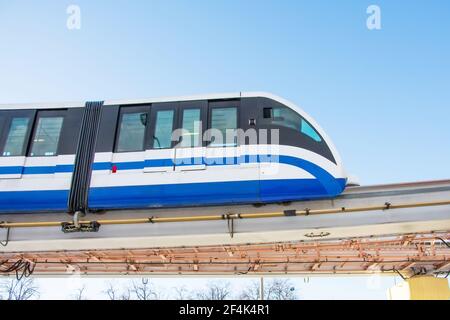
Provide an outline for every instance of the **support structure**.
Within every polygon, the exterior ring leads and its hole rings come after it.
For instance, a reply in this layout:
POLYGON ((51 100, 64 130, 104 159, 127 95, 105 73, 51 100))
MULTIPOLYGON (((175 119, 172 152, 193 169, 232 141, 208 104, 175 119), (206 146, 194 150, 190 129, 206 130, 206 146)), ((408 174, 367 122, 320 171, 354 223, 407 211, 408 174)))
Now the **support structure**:
POLYGON ((161 248, 67 251, 7 252, 1 253, 0 264, 0 272, 6 272, 17 260, 28 261, 34 265, 34 275, 51 276, 51 275, 66 276, 74 273, 91 276, 106 275, 246 275, 254 276, 275 275, 292 275, 368 274, 383 273, 400 274, 405 277, 420 274, 446 276, 450 271, 450 248, 448 244, 450 233, 436 233, 434 234, 416 234, 375 238, 361 238, 327 241, 321 240, 306 242, 294 242, 184 247, 167 247, 161 248))

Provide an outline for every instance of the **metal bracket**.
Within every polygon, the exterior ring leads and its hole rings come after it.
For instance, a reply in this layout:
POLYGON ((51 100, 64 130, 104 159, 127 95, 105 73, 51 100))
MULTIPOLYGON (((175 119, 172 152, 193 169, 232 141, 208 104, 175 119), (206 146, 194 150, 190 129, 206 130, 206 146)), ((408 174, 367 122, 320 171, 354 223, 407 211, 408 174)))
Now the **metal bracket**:
MULTIPOLYGON (((4 241, 0 241, 0 245, 4 247, 6 247, 8 245, 10 236, 10 228, 8 227, 5 229, 7 230, 6 233, 6 239, 4 241)), ((2 223, 4 223, 3 221, 2 223)))
POLYGON ((231 238, 235 237, 234 236, 234 221, 237 217, 239 219, 241 218, 240 214, 227 214, 222 216, 224 217, 222 218, 227 219, 228 232, 229 232, 231 238))
POLYGON ((317 233, 311 232, 309 233, 304 235, 305 237, 312 238, 322 238, 330 236, 330 233, 328 232, 323 232, 317 233))
POLYGON ((65 233, 86 232, 98 232, 101 224, 96 221, 89 222, 85 223, 81 223, 80 221, 80 217, 84 217, 86 215, 84 212, 78 211, 74 214, 72 222, 64 222, 60 225, 62 226, 62 231, 65 233))
POLYGON ((418 269, 418 270, 415 268, 410 268, 412 275, 408 277, 403 275, 400 271, 395 268, 392 269, 392 272, 393 271, 399 275, 405 281, 414 277, 422 275, 426 275, 428 273, 427 269, 422 267, 423 268, 418 269))
POLYGON ((77 223, 77 224, 69 222, 64 222, 61 224, 62 230, 62 232, 66 233, 85 232, 98 232, 101 224, 96 221, 92 221, 94 222, 84 223, 77 223))
POLYGON ((290 217, 295 217, 297 215, 296 210, 285 210, 284 213, 285 216, 290 217))
POLYGON ((234 220, 232 217, 231 219, 229 215, 227 217, 228 231, 230 235, 231 238, 235 237, 234 236, 234 220))

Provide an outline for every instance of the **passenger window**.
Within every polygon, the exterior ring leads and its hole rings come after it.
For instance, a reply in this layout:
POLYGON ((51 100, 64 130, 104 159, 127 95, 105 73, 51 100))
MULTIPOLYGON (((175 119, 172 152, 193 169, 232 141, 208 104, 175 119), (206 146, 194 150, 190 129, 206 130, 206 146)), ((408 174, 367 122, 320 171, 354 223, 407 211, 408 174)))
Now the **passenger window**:
POLYGON ((122 114, 119 131, 119 137, 117 147, 117 152, 131 152, 142 151, 144 150, 145 130, 147 122, 147 113, 143 112, 138 112, 134 113, 126 113, 122 114))
POLYGON ((196 147, 200 146, 201 142, 200 136, 201 124, 201 109, 185 109, 183 112, 182 125, 183 133, 181 143, 181 147, 196 147))
POLYGON ((237 138, 234 134, 232 141, 228 141, 227 130, 237 130, 237 108, 233 107, 228 108, 212 108, 211 117, 211 129, 215 129, 221 132, 221 137, 214 137, 214 138, 210 145, 213 146, 237 146, 237 138))
POLYGON ((294 111, 288 108, 273 108, 272 124, 273 124, 286 127, 291 128, 295 130, 300 131, 301 123, 302 119, 300 115, 299 115, 294 111))
POLYGON ((173 119, 174 121, 174 110, 162 110, 156 112, 156 119, 155 130, 153 138, 154 142, 153 143, 153 149, 166 149, 171 147, 172 145, 173 119))
POLYGON ((263 115, 265 119, 270 119, 271 124, 285 127, 293 129, 300 132, 305 135, 317 142, 321 142, 322 140, 320 136, 314 128, 304 119, 297 113, 295 111, 285 107, 275 107, 273 108, 264 108, 263 115))
POLYGON ((39 156, 53 156, 57 155, 57 152, 60 135, 63 122, 63 117, 39 117, 37 126, 32 143, 32 146, 30 156, 34 157, 39 156))
POLYGON ((321 142, 322 140, 320 136, 317 132, 306 120, 302 119, 301 128, 301 132, 311 138, 317 142, 321 142))
POLYGON ((18 117, 12 119, 7 138, 4 149, 2 155, 7 157, 14 156, 23 156, 25 153, 24 148, 25 150, 25 140, 27 133, 30 120, 28 117, 18 117))

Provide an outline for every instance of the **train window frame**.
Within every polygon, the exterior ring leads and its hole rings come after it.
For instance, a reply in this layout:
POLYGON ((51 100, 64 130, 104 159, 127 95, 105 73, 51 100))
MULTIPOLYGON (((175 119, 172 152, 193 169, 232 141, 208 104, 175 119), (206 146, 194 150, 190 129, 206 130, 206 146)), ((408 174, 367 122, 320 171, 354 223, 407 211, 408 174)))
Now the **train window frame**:
POLYGON ((6 131, 5 139, 6 138, 2 151, 2 156, 7 157, 18 157, 23 156, 24 151, 26 142, 26 138, 31 122, 29 117, 24 116, 22 117, 13 117, 10 119, 8 128, 6 131), (17 132, 19 128, 23 128, 25 130, 21 130, 20 135, 17 132), (16 138, 11 134, 16 133, 16 138), (18 139, 18 141, 14 140, 18 139))
POLYGON ((113 152, 116 153, 144 152, 146 149, 148 137, 148 131, 150 124, 151 120, 150 113, 150 106, 146 105, 132 106, 128 106, 120 106, 119 109, 118 116, 116 124, 116 130, 115 135, 113 152), (128 114, 132 114, 134 113, 144 113, 147 115, 147 119, 146 124, 144 129, 144 133, 142 146, 142 150, 130 150, 120 151, 119 148, 119 144, 121 131, 121 126, 123 115, 128 114))
POLYGON ((310 122, 303 117, 301 117, 301 125, 300 132, 304 135, 310 138, 316 142, 319 143, 325 142, 322 136, 320 134, 314 127, 310 122), (306 131, 304 128, 304 125, 305 123, 307 127, 306 131), (316 137, 320 140, 318 140, 314 137, 316 137), (312 133, 310 132, 307 131, 312 131, 312 133))
POLYGON ((2 110, 0 116, 1 118, 0 123, 1 127, 0 134, 1 134, 0 141, 0 158, 22 157, 26 157, 28 153, 28 149, 30 142, 35 119, 36 115, 36 110, 2 110), (21 118, 24 117, 28 117, 29 121, 27 127, 27 131, 25 135, 22 150, 21 155, 17 156, 9 156, 3 155, 7 140, 11 124, 14 118, 21 118))
POLYGON ((198 146, 183 146, 181 140, 181 136, 178 141, 175 141, 176 147, 177 149, 196 148, 206 147, 205 139, 203 139, 206 129, 208 125, 208 100, 200 100, 196 101, 188 101, 180 102, 177 110, 178 114, 178 121, 176 129, 183 129, 183 122, 184 110, 200 109, 200 117, 201 125, 199 134, 199 138, 200 142, 198 146))
POLYGON ((176 141, 173 141, 172 138, 173 131, 178 128, 179 111, 178 113, 178 103, 172 102, 164 102, 162 103, 158 103, 152 104, 151 111, 151 121, 149 133, 149 139, 147 145, 147 150, 169 150, 174 148, 176 144, 176 141), (161 148, 154 148, 155 137, 155 133, 157 121, 157 113, 161 111, 170 111, 173 110, 172 129, 171 138, 171 142, 169 147, 161 148))
MULTIPOLYGON (((241 121, 241 100, 232 99, 234 100, 213 101, 209 101, 208 108, 208 133, 212 128, 212 119, 213 109, 217 109, 234 108, 236 109, 236 129, 234 130, 239 130, 241 121)), ((231 148, 240 146, 240 141, 239 137, 236 137, 236 141, 234 145, 229 145, 225 144, 219 145, 213 145, 211 139, 213 137, 209 134, 205 137, 206 143, 206 147, 211 148, 231 148)))
POLYGON ((317 143, 322 143, 324 140, 320 133, 316 130, 312 124, 301 115, 294 110, 286 106, 282 106, 278 107, 263 107, 263 118, 265 122, 271 125, 278 126, 293 130, 311 139, 317 143), (274 114, 274 108, 279 108, 279 109, 283 108, 290 111, 293 114, 298 117, 298 126, 296 125, 295 127, 283 124, 283 121, 277 120, 274 114), (308 129, 304 130, 304 125, 305 123, 308 129))
POLYGON ((27 150, 27 157, 33 158, 46 157, 58 157, 60 150, 60 146, 63 140, 61 139, 64 128, 65 120, 67 112, 67 109, 59 109, 53 110, 39 109, 36 113, 33 124, 32 132, 29 139, 27 150), (61 117, 62 119, 61 127, 59 133, 57 145, 55 152, 55 154, 49 155, 32 155, 33 146, 36 133, 38 128, 39 120, 42 118, 58 118, 61 117))

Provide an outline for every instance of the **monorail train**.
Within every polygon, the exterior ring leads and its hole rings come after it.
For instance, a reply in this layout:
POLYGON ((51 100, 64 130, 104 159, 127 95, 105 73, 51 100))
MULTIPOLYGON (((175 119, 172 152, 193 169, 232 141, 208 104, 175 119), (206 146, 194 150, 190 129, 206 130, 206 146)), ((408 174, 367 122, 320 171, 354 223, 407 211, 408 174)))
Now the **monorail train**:
POLYGON ((267 93, 238 93, 165 99, 36 105, 0 105, 0 213, 101 211, 105 210, 237 204, 258 204, 327 198, 334 198, 346 188, 347 177, 336 149, 325 133, 314 120, 298 107, 283 99, 267 93), (209 132, 229 133, 237 132, 230 141, 213 138, 209 132), (176 140, 173 135, 174 129, 183 129, 176 140), (253 140, 247 133, 253 129, 258 133, 253 140))

